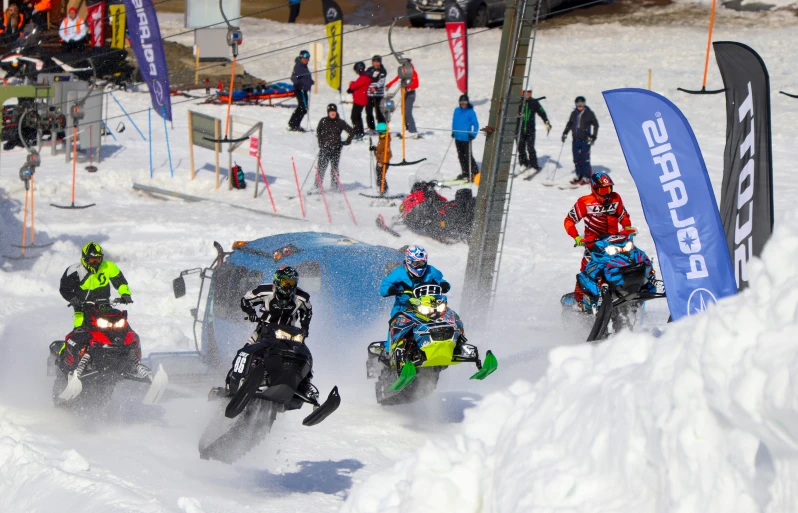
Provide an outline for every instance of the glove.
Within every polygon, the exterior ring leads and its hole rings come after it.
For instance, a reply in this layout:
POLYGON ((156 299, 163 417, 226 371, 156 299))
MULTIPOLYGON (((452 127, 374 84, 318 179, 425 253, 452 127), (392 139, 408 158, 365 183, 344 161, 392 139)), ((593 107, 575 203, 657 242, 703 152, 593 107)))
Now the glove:
POLYGON ((349 94, 352 94, 352 90, 351 89, 347 89, 347 91, 345 91, 349 94))
POLYGON ((587 141, 589 146, 592 146, 595 141, 595 137, 588 137, 588 139, 587 141))
POLYGON ((395 285, 391 285, 387 290, 387 294, 390 296, 397 295, 401 294, 402 290, 399 286, 395 285))
POLYGON ((76 310, 80 308, 82 306, 82 302, 76 297, 74 297, 70 299, 69 304, 72 308, 76 310))
POLYGON ((453 132, 451 135, 452 138, 455 138, 455 134, 453 132))
POLYGON ((565 134, 564 132, 561 139, 563 143, 565 143, 567 139, 567 135, 568 135, 566 131, 565 134))
POLYGON ((249 322, 256 322, 258 321, 258 317, 256 312, 253 308, 253 310, 246 312, 248 317, 249 322))
POLYGON ((128 294, 123 294, 119 299, 119 303, 124 304, 129 304, 133 303, 133 301, 130 295, 128 294))
POLYGON ((303 336, 303 339, 307 339, 309 335, 309 328, 303 328, 301 332, 303 336))
POLYGON ((369 147, 369 150, 372 151, 376 151, 376 147, 372 145, 372 146, 369 147))
POLYGON ((549 134, 552 128, 552 126, 548 120, 544 123, 546 128, 547 134, 547 135, 549 134))
POLYGON ((475 139, 475 136, 469 134, 468 137, 469 137, 469 141, 471 141, 475 139))
POLYGON ((451 288, 450 284, 448 282, 444 282, 439 286, 441 286, 441 290, 444 294, 448 293, 451 288))
POLYGON ((574 238, 575 244, 575 246, 583 246, 586 244, 581 236, 577 236, 574 238))
POLYGON ((342 143, 343 146, 347 146, 351 144, 351 139, 348 139, 342 143))
POLYGON ((624 230, 632 232, 632 233, 630 234, 635 235, 638 233, 637 229, 631 226, 627 226, 629 227, 624 227, 624 230))

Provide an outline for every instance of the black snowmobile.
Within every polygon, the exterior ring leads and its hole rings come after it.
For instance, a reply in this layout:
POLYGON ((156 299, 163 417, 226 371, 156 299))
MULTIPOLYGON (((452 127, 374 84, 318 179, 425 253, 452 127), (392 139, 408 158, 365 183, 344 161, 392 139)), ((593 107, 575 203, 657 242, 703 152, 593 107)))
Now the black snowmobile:
POLYGON ((417 234, 430 237, 444 243, 468 242, 472 229, 474 213, 475 199, 470 188, 459 189, 455 194, 455 200, 449 201, 436 191, 443 185, 434 180, 416 182, 412 187, 411 192, 402 202, 400 208, 401 223, 417 234))
POLYGON ((208 400, 229 400, 220 406, 220 410, 202 435, 199 444, 200 458, 231 463, 244 455, 261 441, 269 431, 279 412, 300 409, 304 403, 313 405, 314 411, 303 420, 304 426, 313 426, 321 422, 336 410, 340 404, 340 396, 336 385, 322 405, 318 403, 319 391, 306 381, 312 369, 312 356, 305 343, 301 329, 295 327, 261 323, 259 343, 246 346, 238 351, 226 380, 226 386, 212 389, 208 400))
POLYGON ((95 77, 100 80, 105 80, 123 86, 132 81, 135 67, 127 63, 127 51, 122 49, 89 46, 79 53, 71 53, 53 52, 45 47, 46 40, 43 32, 33 24, 29 24, 7 53, 0 57, 0 68, 6 72, 6 79, 13 78, 25 79, 36 83, 39 73, 69 73, 81 80, 90 81, 95 77))

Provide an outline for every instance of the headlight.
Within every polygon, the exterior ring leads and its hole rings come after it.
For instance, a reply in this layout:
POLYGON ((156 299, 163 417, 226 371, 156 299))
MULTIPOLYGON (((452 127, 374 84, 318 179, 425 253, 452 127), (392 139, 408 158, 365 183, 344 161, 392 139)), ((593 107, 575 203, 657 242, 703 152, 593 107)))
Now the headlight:
POLYGON ((447 303, 443 302, 439 304, 436 309, 438 313, 442 313, 446 311, 447 307, 447 303))
POLYGON ((623 247, 623 251, 627 253, 631 252, 635 247, 633 242, 630 239, 623 247))
POLYGON ((124 318, 122 319, 121 319, 115 323, 114 322, 114 327, 117 328, 124 328, 126 324, 126 320, 124 318))
POLYGON ((605 251, 608 255, 612 256, 617 254, 620 252, 620 248, 611 245, 606 247, 605 251))
POLYGON ((423 305, 418 307, 418 312, 423 315, 427 316, 435 312, 435 308, 428 306, 423 305))
POLYGON ((281 330, 275 330, 274 334, 277 339, 283 340, 287 340, 301 343, 304 341, 304 337, 301 333, 293 336, 289 333, 285 331, 281 330))
POLYGON ((97 327, 101 328, 102 329, 107 329, 113 327, 113 323, 107 320, 102 318, 98 318, 95 323, 97 327))
POLYGON ((290 339, 295 342, 303 343, 304 339, 304 336, 300 333, 300 334, 295 335, 290 339))

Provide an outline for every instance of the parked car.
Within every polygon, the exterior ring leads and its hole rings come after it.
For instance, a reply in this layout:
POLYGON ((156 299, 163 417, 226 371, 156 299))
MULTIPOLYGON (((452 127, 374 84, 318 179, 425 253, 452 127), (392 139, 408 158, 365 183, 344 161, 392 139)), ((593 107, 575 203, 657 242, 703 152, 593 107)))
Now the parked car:
MULTIPOLYGON (((491 24, 503 23, 506 7, 506 0, 457 0, 466 14, 469 27, 485 27, 491 24)), ((431 25, 443 25, 445 17, 445 7, 449 0, 408 0, 407 7, 407 12, 411 25, 415 27, 421 27, 431 25)), ((542 0, 541 9, 541 19, 560 10, 587 4, 592 4, 596 0, 542 0)), ((603 3, 612 3, 616 0, 603 0, 603 3)))

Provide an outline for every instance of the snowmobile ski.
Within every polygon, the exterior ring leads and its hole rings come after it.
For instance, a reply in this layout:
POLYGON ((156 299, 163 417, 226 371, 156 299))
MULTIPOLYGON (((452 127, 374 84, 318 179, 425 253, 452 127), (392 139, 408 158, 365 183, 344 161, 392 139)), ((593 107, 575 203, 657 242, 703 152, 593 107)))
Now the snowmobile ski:
POLYGON ((389 388, 390 391, 400 391, 406 387, 416 378, 417 372, 415 367, 412 363, 406 362, 403 366, 400 375, 397 379, 389 388))
POLYGON ((376 220, 376 224, 378 228, 396 237, 402 237, 399 233, 387 225, 383 216, 379 214, 376 220))
POLYGON ((160 401, 168 386, 168 376, 160 363, 158 370, 153 377, 149 390, 143 399, 141 404, 152 405, 160 401))
POLYGON ((60 399, 64 401, 70 401, 77 397, 81 394, 83 387, 80 378, 75 375, 75 371, 73 371, 68 374, 68 383, 65 389, 59 396, 60 399))
POLYGON ((302 423, 305 426, 314 426, 320 423, 335 411, 340 405, 341 400, 337 385, 335 386, 330 393, 326 401, 322 404, 316 407, 313 412, 306 417, 305 418, 302 423))
POLYGON ((375 194, 377 195, 371 194, 359 193, 361 196, 374 199, 403 199, 406 195, 401 193, 392 195, 388 194, 375 194))
POLYGON ((470 377, 470 379, 482 380, 492 373, 497 370, 498 364, 497 360, 493 353, 489 350, 486 354, 485 359, 479 371, 470 377))
POLYGON ((263 365, 258 365, 249 372, 246 377, 243 385, 236 392, 228 404, 225 410, 225 417, 232 419, 239 415, 246 407, 251 400, 262 383, 264 378, 265 372, 263 365))

